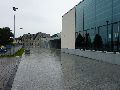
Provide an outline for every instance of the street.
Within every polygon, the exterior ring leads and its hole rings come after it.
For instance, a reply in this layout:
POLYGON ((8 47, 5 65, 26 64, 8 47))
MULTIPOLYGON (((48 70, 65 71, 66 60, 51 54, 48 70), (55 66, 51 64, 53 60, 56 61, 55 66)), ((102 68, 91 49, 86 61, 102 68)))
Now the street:
POLYGON ((120 74, 119 69, 120 71, 120 66, 98 61, 73 55, 62 53, 58 50, 42 49, 38 48, 35 48, 31 49, 31 54, 29 55, 25 55, 23 56, 18 68, 12 87, 12 90, 120 90, 120 74))

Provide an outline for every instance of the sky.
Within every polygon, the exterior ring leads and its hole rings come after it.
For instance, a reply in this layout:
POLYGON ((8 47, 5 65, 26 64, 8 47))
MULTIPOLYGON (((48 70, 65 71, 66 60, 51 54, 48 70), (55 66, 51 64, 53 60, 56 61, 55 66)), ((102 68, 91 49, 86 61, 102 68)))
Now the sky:
POLYGON ((80 2, 82 0, 1 0, 0 5, 0 28, 6 27, 10 27, 12 31, 13 30, 14 20, 14 13, 16 17, 16 35, 14 36, 18 37, 28 33, 34 34, 38 32, 41 32, 53 35, 53 34, 58 33, 62 31, 62 16, 68 11, 80 2), (13 11, 12 7, 16 7, 19 9, 15 12, 16 11, 13 11), (19 29, 22 28, 24 29, 19 29))

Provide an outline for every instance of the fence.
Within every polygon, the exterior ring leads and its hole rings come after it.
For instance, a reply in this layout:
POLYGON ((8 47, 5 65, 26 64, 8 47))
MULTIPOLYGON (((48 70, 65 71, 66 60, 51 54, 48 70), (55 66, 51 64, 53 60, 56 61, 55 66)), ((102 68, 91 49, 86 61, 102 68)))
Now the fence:
POLYGON ((0 56, 3 55, 11 55, 15 54, 18 50, 22 48, 22 45, 19 45, 15 46, 11 47, 13 48, 7 49, 7 52, 3 53, 0 54, 0 56))

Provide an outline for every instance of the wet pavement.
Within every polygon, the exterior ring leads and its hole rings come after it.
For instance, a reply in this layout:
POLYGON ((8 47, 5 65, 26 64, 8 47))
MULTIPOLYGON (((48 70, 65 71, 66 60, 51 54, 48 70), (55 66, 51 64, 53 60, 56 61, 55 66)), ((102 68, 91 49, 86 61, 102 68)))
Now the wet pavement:
POLYGON ((68 54, 62 53, 58 50, 41 49, 37 48, 31 50, 31 53, 32 54, 23 56, 22 60, 20 64, 14 80, 14 82, 12 86, 12 90, 120 90, 120 66, 107 63, 90 59, 68 54))

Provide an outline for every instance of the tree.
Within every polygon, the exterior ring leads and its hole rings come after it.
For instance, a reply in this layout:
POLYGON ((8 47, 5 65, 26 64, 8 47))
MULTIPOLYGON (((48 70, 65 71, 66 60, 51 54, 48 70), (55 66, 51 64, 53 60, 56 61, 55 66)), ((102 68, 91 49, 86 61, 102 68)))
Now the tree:
POLYGON ((80 33, 79 34, 76 39, 75 46, 76 48, 80 48, 83 47, 84 39, 80 33))
POLYGON ((93 42, 94 48, 96 50, 101 50, 103 46, 103 42, 101 36, 98 34, 96 34, 93 42))
POLYGON ((89 35, 89 34, 88 32, 85 36, 85 45, 87 49, 91 47, 91 39, 89 35))
POLYGON ((55 37, 59 37, 57 36, 59 35, 55 34, 51 36, 51 38, 55 37))
POLYGON ((9 27, 4 27, 6 28, 0 28, 0 45, 3 45, 12 44, 14 35, 13 34, 11 31, 9 27))

